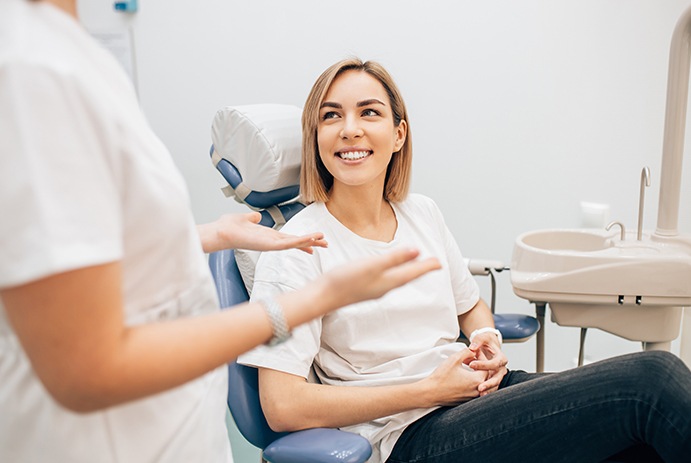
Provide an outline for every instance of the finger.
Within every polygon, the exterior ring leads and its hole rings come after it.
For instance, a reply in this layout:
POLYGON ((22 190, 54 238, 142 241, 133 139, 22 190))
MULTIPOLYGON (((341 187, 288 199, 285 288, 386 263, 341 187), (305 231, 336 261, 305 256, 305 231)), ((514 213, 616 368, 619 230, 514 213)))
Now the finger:
POLYGON ((394 269, 387 271, 387 277, 390 283, 396 286, 401 286, 429 272, 440 268, 439 261, 435 258, 430 258, 422 261, 416 261, 400 265, 394 269))
POLYGON ((472 343, 468 345, 468 349, 469 349, 474 352, 475 352, 476 356, 478 354, 481 346, 479 344, 475 343, 472 343))
POLYGON ((502 368, 506 366, 508 362, 505 357, 498 356, 494 358, 487 360, 475 360, 468 365, 475 370, 496 370, 502 368))
POLYGON ((410 261, 418 257, 419 251, 413 248, 406 248, 404 249, 397 249, 388 253, 373 259, 376 263, 378 270, 382 272, 410 261))
POLYGON ((257 224, 261 221, 262 215, 261 217, 261 213, 254 211, 245 214, 246 218, 251 222, 257 224))
POLYGON ((287 247, 295 247, 304 252, 309 254, 313 254, 313 248, 315 247, 328 248, 328 242, 323 239, 312 239, 311 241, 298 243, 287 247))
POLYGON ((313 249, 310 247, 301 247, 297 248, 297 249, 304 252, 308 254, 313 254, 313 249))
POLYGON ((485 390, 481 392, 479 392, 479 396, 482 397, 489 394, 497 391, 498 389, 498 387, 493 387, 495 388, 490 388, 485 390))
POLYGON ((321 247, 325 248, 328 247, 328 241, 324 239, 322 234, 317 234, 316 236, 311 239, 310 246, 313 247, 321 247))
POLYGON ((305 252, 312 254, 312 247, 328 247, 328 242, 324 239, 322 233, 318 233, 298 237, 280 233, 281 240, 277 242, 279 243, 278 246, 283 249, 297 248, 305 252))
POLYGON ((475 359, 475 354, 467 348, 465 348, 453 354, 449 357, 452 361, 456 363, 460 366, 460 364, 466 364, 471 360, 475 359))
POLYGON ((491 392, 498 389, 502 379, 503 375, 495 374, 482 383, 478 386, 478 390, 481 394, 491 392))
MULTIPOLYGON (((300 238, 310 241, 312 243, 317 243, 321 242, 326 243, 326 241, 324 238, 324 234, 320 232, 310 234, 301 236, 300 238)), ((311 245, 315 245, 317 244, 313 244, 311 245)))
POLYGON ((423 260, 419 260, 397 264, 397 266, 386 271, 387 277, 396 283, 401 284, 411 281, 433 270, 437 270, 442 268, 437 258, 428 258, 423 260))

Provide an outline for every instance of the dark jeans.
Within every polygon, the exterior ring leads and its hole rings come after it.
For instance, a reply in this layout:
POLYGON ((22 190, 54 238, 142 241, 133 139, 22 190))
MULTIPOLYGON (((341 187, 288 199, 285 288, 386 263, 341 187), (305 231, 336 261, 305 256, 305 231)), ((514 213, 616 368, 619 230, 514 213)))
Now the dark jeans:
POLYGON ((567 462, 632 461, 650 461, 691 462, 691 372, 675 355, 665 352, 643 352, 614 358, 558 373, 536 374, 510 370, 498 391, 454 407, 445 407, 434 411, 410 425, 401 435, 387 463, 415 462, 443 463, 455 462, 567 462))

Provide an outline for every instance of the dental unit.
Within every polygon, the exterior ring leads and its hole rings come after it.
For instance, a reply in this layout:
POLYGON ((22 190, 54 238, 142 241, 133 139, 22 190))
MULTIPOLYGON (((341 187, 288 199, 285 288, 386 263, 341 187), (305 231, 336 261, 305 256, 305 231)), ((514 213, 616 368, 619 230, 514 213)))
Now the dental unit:
POLYGON ((548 302, 552 313, 552 318, 557 324, 582 328, 579 360, 581 364, 585 328, 594 327, 630 340, 642 342, 644 349, 670 350, 672 341, 678 337, 682 326, 680 357, 691 366, 691 251, 691 235, 678 233, 678 224, 681 178, 691 57, 691 7, 682 14, 676 25, 671 42, 657 224, 654 233, 645 233, 642 228, 645 187, 650 186, 650 171, 646 166, 641 173, 637 231, 630 237, 621 221, 611 222, 605 230, 587 229, 552 229, 527 232, 516 238, 513 252, 511 281, 515 294, 536 304, 539 313, 548 302), (609 232, 615 226, 620 227, 620 233, 609 232))

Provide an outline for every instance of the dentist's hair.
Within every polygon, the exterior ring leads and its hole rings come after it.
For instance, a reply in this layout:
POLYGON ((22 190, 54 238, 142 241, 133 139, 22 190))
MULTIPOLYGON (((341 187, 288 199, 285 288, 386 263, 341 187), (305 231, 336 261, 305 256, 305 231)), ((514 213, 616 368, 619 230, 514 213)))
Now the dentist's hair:
POLYGON ((301 200, 308 204, 316 201, 325 202, 329 199, 329 192, 333 184, 333 177, 326 168, 320 158, 317 139, 320 107, 334 80, 344 72, 352 70, 365 72, 378 80, 387 92, 394 119, 394 127, 398 127, 403 120, 407 125, 407 136, 401 149, 394 154, 388 166, 383 195, 386 200, 393 202, 399 202, 405 199, 409 190, 412 162, 412 149, 411 134, 406 107, 401 94, 392 77, 379 63, 371 61, 362 62, 359 58, 350 58, 338 62, 326 69, 315 82, 307 98, 302 115, 302 160, 300 186, 301 200))

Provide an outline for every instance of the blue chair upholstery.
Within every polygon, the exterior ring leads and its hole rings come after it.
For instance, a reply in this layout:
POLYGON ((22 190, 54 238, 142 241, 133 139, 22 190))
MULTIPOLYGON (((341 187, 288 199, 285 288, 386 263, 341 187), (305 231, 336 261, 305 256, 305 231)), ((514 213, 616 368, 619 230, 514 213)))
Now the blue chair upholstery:
MULTIPOLYGON (((274 463, 364 463, 371 455, 372 451, 369 442, 361 436, 335 429, 318 428, 289 433, 278 433, 270 429, 261 408, 258 390, 258 377, 256 369, 233 362, 228 366, 229 380, 229 388, 227 402, 233 418, 240 432, 247 441, 261 449, 265 460, 274 463)), ((209 257, 209 264, 216 286, 221 306, 226 308, 248 301, 248 296, 235 260, 233 250, 225 250, 212 253, 209 257)))
MULTIPOLYGON (((254 208, 264 209, 297 197, 299 193, 299 185, 293 185, 266 192, 252 191, 242 200, 254 208)), ((241 174, 233 164, 225 159, 221 159, 216 166, 217 169, 232 188, 236 189, 239 185, 243 184, 243 179, 241 174)), ((214 149, 213 144, 209 152, 213 155, 214 149)))
POLYGON ((500 331, 505 342, 522 342, 527 340, 537 333, 540 327, 538 320, 534 317, 521 314, 495 314, 493 315, 496 328, 500 331))

